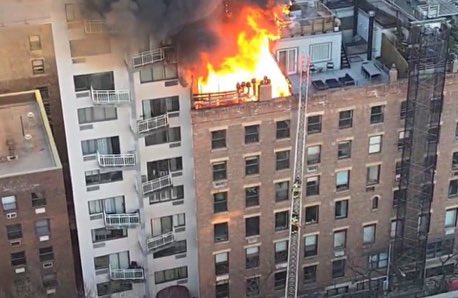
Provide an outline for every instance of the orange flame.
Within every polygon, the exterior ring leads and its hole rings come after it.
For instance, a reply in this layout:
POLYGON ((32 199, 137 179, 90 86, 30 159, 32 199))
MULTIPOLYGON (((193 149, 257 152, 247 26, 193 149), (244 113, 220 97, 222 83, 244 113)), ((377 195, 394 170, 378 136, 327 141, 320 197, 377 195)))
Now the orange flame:
POLYGON ((279 67, 270 50, 270 42, 277 40, 279 38, 278 29, 274 21, 275 16, 282 13, 283 7, 279 6, 272 10, 267 12, 258 8, 248 6, 243 8, 238 15, 237 19, 221 25, 215 29, 216 34, 219 36, 223 43, 219 48, 209 53, 202 53, 201 60, 205 66, 201 71, 197 71, 198 93, 207 93, 231 91, 236 90, 236 83, 249 82, 253 79, 260 81, 266 76, 271 80, 273 98, 290 95, 289 84, 279 67))

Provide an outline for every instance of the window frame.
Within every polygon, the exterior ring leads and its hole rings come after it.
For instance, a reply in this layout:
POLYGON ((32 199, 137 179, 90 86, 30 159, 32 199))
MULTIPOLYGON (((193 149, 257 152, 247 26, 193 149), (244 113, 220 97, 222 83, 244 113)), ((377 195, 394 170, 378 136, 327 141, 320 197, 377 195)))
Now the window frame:
POLYGON ((286 139, 290 138, 290 120, 283 120, 279 121, 276 121, 276 140, 286 139), (280 123, 284 123, 285 127, 281 127, 279 126, 284 125, 280 123))
POLYGON ((229 241, 229 226, 228 222, 220 222, 222 223, 217 223, 213 224, 214 236, 214 243, 226 242, 229 241), (222 233, 223 234, 217 236, 218 229, 220 229, 222 233))
POLYGON ((282 61, 280 61, 280 56, 282 52, 285 52, 285 62, 284 69, 281 70, 286 73, 284 74, 289 75, 296 74, 298 69, 298 48, 284 48, 282 49, 277 50, 276 55, 277 61, 281 69, 282 68, 283 68, 282 61), (291 57, 291 53, 292 51, 293 58, 293 62, 291 63, 290 59, 291 57), (291 66, 293 66, 292 70, 291 66))
POLYGON ((322 115, 312 115, 307 117, 307 134, 309 135, 314 134, 318 134, 322 132, 322 115), (313 118, 314 119, 317 119, 318 121, 312 123, 313 118))
POLYGON ((281 151, 277 151, 275 152, 276 160, 276 171, 278 171, 285 170, 290 168, 290 150, 283 150, 281 151))
POLYGON ((350 189, 351 170, 347 169, 346 170, 342 170, 336 171, 336 192, 345 191, 350 189), (345 176, 340 179, 344 179, 347 181, 344 183, 339 183, 339 175, 343 175, 345 176))
POLYGON ((260 236, 260 216, 251 216, 245 218, 245 237, 247 238, 252 237, 256 237, 260 236), (250 226, 252 224, 255 226, 250 226))
POLYGON ((212 181, 214 182, 227 180, 227 161, 219 161, 221 162, 216 162, 212 163, 212 176, 213 180, 212 181), (215 167, 219 167, 222 166, 222 167, 218 169, 215 167))
POLYGON ((308 235, 304 236, 304 256, 305 258, 314 257, 318 255, 318 245, 319 235, 317 234, 311 234, 313 235, 308 235))
POLYGON ((245 192, 245 207, 247 208, 252 207, 259 206, 260 192, 260 187, 259 185, 255 185, 255 186, 246 187, 244 188, 245 192))
POLYGON ((376 154, 381 152, 382 150, 383 139, 383 135, 379 134, 381 135, 377 135, 369 136, 369 142, 368 153, 371 154, 376 154), (371 141, 373 140, 377 140, 377 137, 379 141, 371 141), (375 147, 376 149, 373 148, 375 147))
POLYGON ((221 191, 223 192, 219 192, 213 193, 212 198, 213 196, 213 213, 219 213, 228 211, 228 192, 226 191, 221 191), (217 208, 217 206, 220 206, 220 205, 222 206, 217 208))
POLYGON ((284 231, 289 229, 289 222, 290 224, 289 215, 289 211, 287 210, 283 211, 274 212, 274 224, 275 232, 284 231), (279 218, 282 217, 284 218, 279 218))
POLYGON ((248 176, 259 175, 260 171, 260 155, 256 155, 252 156, 249 156, 245 157, 245 176, 248 176))
POLYGON ((370 125, 384 123, 384 119, 385 105, 378 105, 376 106, 372 106, 370 112, 370 125), (380 111, 377 111, 373 109, 377 109, 380 108, 380 111))
POLYGON ((352 140, 346 140, 342 141, 339 141, 337 145, 337 159, 340 160, 351 158, 352 146, 352 140), (341 152, 345 152, 344 149, 347 149, 343 146, 348 146, 349 151, 348 149, 348 154, 346 155, 342 155, 341 152))
POLYGON ((335 201, 335 219, 343 219, 348 218, 349 206, 349 200, 347 199, 343 200, 341 200, 335 201), (338 209, 338 204, 341 207, 339 208, 338 209), (345 212, 342 214, 340 214, 340 212, 345 212))
POLYGON ((307 164, 308 166, 318 164, 321 162, 321 145, 313 145, 307 147, 307 164), (316 151, 311 153, 310 151, 316 151))
POLYGON ((275 202, 279 202, 288 201, 289 199, 289 194, 290 190, 289 185, 290 184, 289 181, 282 181, 274 183, 275 193, 275 202), (281 188, 281 184, 282 186, 285 182, 286 183, 286 187, 281 188), (286 196, 284 196, 284 195, 280 197, 279 194, 286 194, 286 196))
POLYGON ((338 128, 340 129, 344 129, 351 128, 353 123, 353 110, 343 110, 345 111, 340 111, 339 114, 338 128), (347 116, 343 113, 349 113, 349 115, 347 116))
POLYGON ((367 245, 372 244, 376 242, 376 224, 374 223, 372 224, 368 224, 363 226, 363 245, 367 245), (366 234, 369 233, 370 231, 370 234, 366 234), (367 230, 368 229, 370 230, 367 230))
POLYGON ((375 165, 367 166, 366 181, 366 186, 371 186, 378 185, 380 184, 381 168, 381 164, 379 164, 375 165), (371 176, 373 173, 374 169, 375 169, 377 176, 376 174, 376 179, 372 179, 371 176))
POLYGON ((221 129, 223 130, 219 130, 211 131, 211 149, 214 150, 227 148, 226 137, 227 139, 227 130, 225 129, 221 129), (223 135, 218 135, 218 134, 222 134, 223 135))
POLYGON ((245 145, 259 143, 260 127, 259 123, 254 125, 250 125, 244 126, 244 143, 245 145), (252 129, 253 129, 253 131, 249 131, 252 129))
POLYGON ((317 204, 317 205, 306 206, 305 209, 304 213, 304 217, 305 225, 308 225, 315 224, 319 223, 319 213, 320 205, 317 204), (307 214, 308 216, 307 210, 313 210, 311 209, 316 210, 315 215, 315 220, 310 220, 306 219, 308 218, 307 214))
POLYGON ((311 176, 306 178, 306 196, 320 195, 320 176, 318 175, 316 176, 311 176))

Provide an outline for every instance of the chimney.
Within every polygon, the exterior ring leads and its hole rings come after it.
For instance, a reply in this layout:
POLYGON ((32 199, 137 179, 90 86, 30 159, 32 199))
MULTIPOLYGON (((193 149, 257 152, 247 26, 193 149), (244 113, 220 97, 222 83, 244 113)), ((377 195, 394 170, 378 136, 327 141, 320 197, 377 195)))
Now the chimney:
POLYGON ((353 11, 353 37, 357 35, 358 21, 358 10, 359 12, 358 0, 353 0, 353 6, 354 4, 353 11))
POLYGON ((398 77, 398 71, 395 64, 393 62, 392 66, 389 71, 389 80, 390 82, 394 82, 397 81, 398 77))
POLYGON ((372 60, 372 53, 373 35, 374 28, 375 12, 373 11, 369 11, 369 22, 368 29, 367 48, 367 59, 368 61, 372 60))
POLYGON ((258 91, 259 101, 267 101, 272 99, 272 87, 270 79, 269 79, 266 77, 264 77, 264 80, 260 82, 260 84, 258 88, 258 91))

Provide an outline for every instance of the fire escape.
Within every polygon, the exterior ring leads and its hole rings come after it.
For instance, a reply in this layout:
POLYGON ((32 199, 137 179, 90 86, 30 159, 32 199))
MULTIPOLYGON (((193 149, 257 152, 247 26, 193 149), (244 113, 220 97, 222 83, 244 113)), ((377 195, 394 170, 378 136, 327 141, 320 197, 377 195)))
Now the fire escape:
POLYGON ((402 194, 397 207, 397 214, 395 238, 392 249, 389 288, 400 297, 407 295, 412 298, 422 294, 424 285, 427 241, 430 223, 430 212, 434 189, 434 184, 442 107, 448 47, 449 27, 444 20, 411 22, 409 41, 409 79, 407 97, 407 110, 405 120, 405 135, 403 147, 399 188, 402 194))

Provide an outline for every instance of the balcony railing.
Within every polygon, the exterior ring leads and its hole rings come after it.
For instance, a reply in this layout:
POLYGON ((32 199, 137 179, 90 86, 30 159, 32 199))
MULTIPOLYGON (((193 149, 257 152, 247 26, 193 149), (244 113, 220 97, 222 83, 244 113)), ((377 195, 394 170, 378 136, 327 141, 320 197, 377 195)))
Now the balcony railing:
POLYGON ((136 159, 135 154, 103 154, 97 153, 97 157, 98 163, 100 167, 120 167, 135 166, 136 162, 136 159))
POLYGON ((118 269, 114 269, 110 267, 110 279, 113 280, 144 280, 144 269, 142 268, 138 268, 118 269))
POLYGON ((147 239, 147 250, 150 251, 156 251, 161 248, 165 248, 168 245, 174 242, 175 238, 174 232, 172 231, 167 233, 160 235, 147 239))
POLYGON ((167 175, 142 183, 142 190, 144 195, 156 191, 172 186, 172 181, 171 176, 172 175, 168 174, 167 175))
POLYGON ((96 34, 107 33, 110 31, 108 26, 104 20, 85 20, 84 23, 84 32, 87 34, 96 34))
POLYGON ((118 104, 129 103, 131 98, 130 97, 130 92, 127 90, 91 90, 91 94, 92 100, 94 104, 118 104))
POLYGON ((137 121, 137 133, 139 134, 143 134, 162 128, 166 127, 168 124, 168 116, 167 114, 163 114, 155 117, 137 121))
POLYGON ((135 68, 150 64, 164 60, 165 56, 163 47, 158 49, 156 49, 148 51, 143 52, 133 57, 132 58, 132 67, 135 68))
POLYGON ((131 227, 136 226, 140 224, 140 219, 139 214, 140 213, 136 212, 135 213, 115 214, 104 214, 104 218, 105 226, 108 227, 114 228, 123 227, 131 227))

